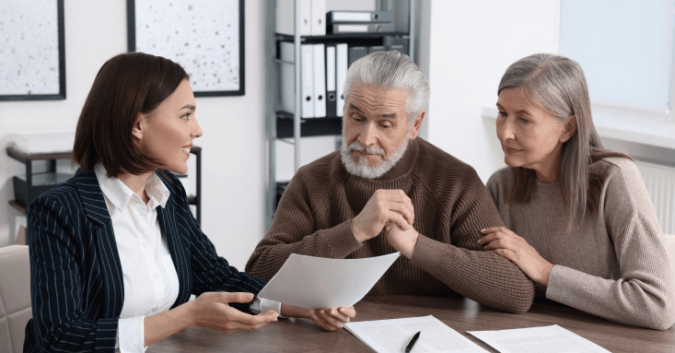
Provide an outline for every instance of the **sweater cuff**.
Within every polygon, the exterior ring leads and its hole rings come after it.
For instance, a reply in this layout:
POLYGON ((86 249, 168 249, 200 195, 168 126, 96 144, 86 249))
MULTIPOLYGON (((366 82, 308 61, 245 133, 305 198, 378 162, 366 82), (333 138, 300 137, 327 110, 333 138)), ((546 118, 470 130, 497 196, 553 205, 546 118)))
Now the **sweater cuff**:
POLYGON ((548 285, 546 288, 546 298, 563 304, 567 304, 568 298, 575 296, 574 289, 578 287, 574 280, 570 280, 576 277, 575 270, 565 266, 559 265, 554 265, 549 275, 548 285))
POLYGON ((362 246, 358 241, 352 231, 352 219, 349 219, 344 222, 332 228, 327 230, 327 240, 332 254, 334 258, 344 258, 362 246))
POLYGON ((417 267, 425 271, 438 279, 439 273, 439 268, 442 267, 443 256, 445 252, 442 250, 449 244, 442 243, 427 237, 419 233, 414 253, 412 257, 412 264, 417 267))

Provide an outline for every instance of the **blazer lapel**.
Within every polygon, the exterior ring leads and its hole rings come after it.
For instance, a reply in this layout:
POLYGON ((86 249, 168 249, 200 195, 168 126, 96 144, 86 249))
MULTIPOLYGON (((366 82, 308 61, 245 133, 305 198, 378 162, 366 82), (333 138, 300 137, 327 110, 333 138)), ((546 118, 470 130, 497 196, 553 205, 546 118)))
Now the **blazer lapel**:
POLYGON ((100 263, 100 269, 104 282, 105 297, 104 314, 106 318, 119 317, 122 310, 124 299, 124 290, 121 264, 109 212, 97 179, 93 169, 84 174, 79 168, 74 177, 74 181, 82 202, 85 215, 90 222, 89 226, 94 235, 97 251, 97 258, 100 263))
MULTIPOLYGON (((188 301, 191 294, 191 273, 189 261, 190 257, 186 250, 191 245, 187 244, 183 244, 184 241, 178 232, 176 227, 175 212, 175 204, 170 200, 166 203, 166 207, 158 207, 158 219, 162 233, 166 238, 170 254, 179 279, 179 294, 176 301, 173 305, 172 308, 188 301)), ((173 194, 169 197, 173 198, 173 194)))

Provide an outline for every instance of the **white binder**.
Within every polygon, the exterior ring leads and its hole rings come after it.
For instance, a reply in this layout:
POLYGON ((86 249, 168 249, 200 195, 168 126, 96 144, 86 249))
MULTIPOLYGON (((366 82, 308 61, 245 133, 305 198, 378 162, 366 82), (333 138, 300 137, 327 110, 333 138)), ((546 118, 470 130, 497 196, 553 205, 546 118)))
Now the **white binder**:
MULTIPOLYGON (((282 61, 281 66, 281 100, 282 110, 292 114, 295 112, 295 70, 294 66, 295 58, 294 43, 290 42, 280 42, 280 56, 282 61)), ((314 52, 312 44, 301 45, 302 64, 300 82, 301 86, 302 104, 301 117, 306 118, 310 118, 314 117, 313 66, 313 58, 314 52)))
MULTIPOLYGON (((302 65, 301 71, 302 91, 302 110, 301 116, 304 118, 314 118, 314 92, 313 67, 314 45, 310 44, 301 45, 302 65)), ((325 114, 325 108, 324 110, 324 116, 325 114)))
MULTIPOLYGON (((281 34, 294 35, 295 31, 295 17, 294 0, 276 0, 276 32, 281 34)), ((312 0, 300 0, 300 12, 301 16, 300 21, 300 35, 312 35, 312 0)), ((324 1, 324 18, 325 16, 325 0, 324 1)), ((325 19, 324 22, 324 35, 325 33, 325 19)))
POLYGON ((311 36, 321 36, 326 35, 326 0, 311 0, 311 36))
POLYGON ((313 81, 314 103, 314 118, 321 118, 326 117, 326 81, 325 74, 326 76, 325 57, 325 48, 324 44, 313 44, 313 81))
POLYGON ((285 62, 280 63, 281 95, 281 110, 291 113, 294 113, 295 109, 294 65, 291 63, 295 62, 294 56, 294 44, 290 42, 280 42, 280 59, 285 62))
POLYGON ((337 75, 337 116, 343 116, 344 112, 343 111, 345 103, 344 91, 344 87, 347 75, 348 65, 348 44, 337 44, 336 77, 337 75))

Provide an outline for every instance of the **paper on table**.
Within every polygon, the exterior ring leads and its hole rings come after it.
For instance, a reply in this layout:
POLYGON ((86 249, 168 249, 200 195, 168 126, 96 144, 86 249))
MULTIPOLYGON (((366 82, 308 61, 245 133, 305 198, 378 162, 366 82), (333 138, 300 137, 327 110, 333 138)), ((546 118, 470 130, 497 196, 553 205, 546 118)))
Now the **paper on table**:
POLYGON ((413 336, 419 331, 421 333, 411 352, 417 353, 430 352, 475 353, 486 353, 488 352, 443 323, 434 317, 430 316, 410 318, 388 320, 357 322, 351 322, 345 325, 346 329, 378 353, 385 353, 392 352, 399 353, 403 352, 413 336))
POLYGON ((274 300, 308 309, 327 308, 336 308, 342 306, 352 306, 362 299, 401 254, 399 252, 376 257, 357 259, 333 259, 291 254, 277 274, 272 278, 258 295, 259 297, 274 300))
POLYGON ((516 329, 493 331, 466 331, 502 353, 609 353, 609 351, 584 338, 573 333, 557 325, 550 326, 516 329))

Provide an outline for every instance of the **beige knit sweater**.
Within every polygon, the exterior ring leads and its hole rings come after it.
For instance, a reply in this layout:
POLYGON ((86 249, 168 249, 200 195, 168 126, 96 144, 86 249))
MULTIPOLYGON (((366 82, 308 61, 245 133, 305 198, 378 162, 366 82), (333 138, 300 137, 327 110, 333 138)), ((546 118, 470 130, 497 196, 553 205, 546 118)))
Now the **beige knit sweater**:
POLYGON ((599 212, 595 215, 588 213, 584 223, 570 231, 566 231, 568 220, 558 183, 537 183, 531 201, 525 205, 506 202, 511 188, 511 174, 507 167, 492 175, 487 184, 506 226, 524 239, 537 250, 542 257, 555 265, 550 275, 548 287, 538 286, 538 291, 550 299, 615 322, 657 329, 668 329, 675 322, 675 279, 668 260, 662 231, 657 220, 655 211, 635 163, 626 158, 612 158, 592 164, 591 170, 606 177, 602 192, 599 212))
POLYGON ((359 213, 377 189, 401 189, 411 198, 415 211, 414 227, 420 234, 412 260, 400 257, 370 291, 370 295, 446 295, 455 292, 489 306, 513 312, 526 312, 534 299, 534 285, 513 263, 491 252, 480 251, 477 241, 482 237, 480 230, 485 227, 504 225, 487 190, 472 168, 420 138, 412 141, 402 159, 388 172, 378 179, 370 180, 350 175, 344 168, 338 150, 300 169, 291 181, 280 202, 272 225, 249 259, 245 271, 268 280, 278 271, 291 253, 334 258, 365 258, 396 252, 382 234, 359 245, 352 232, 351 221, 359 213))

